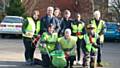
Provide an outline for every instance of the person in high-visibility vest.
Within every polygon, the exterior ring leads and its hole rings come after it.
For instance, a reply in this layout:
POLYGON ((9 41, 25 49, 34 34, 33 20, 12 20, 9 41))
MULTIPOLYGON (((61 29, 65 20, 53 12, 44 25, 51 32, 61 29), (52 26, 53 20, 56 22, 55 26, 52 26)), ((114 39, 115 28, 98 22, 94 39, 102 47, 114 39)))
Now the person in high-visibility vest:
MULTIPOLYGON (((94 31, 99 34, 100 38, 99 41, 100 45, 99 43, 100 46, 103 45, 104 41, 104 35, 106 24, 105 26, 105 21, 101 20, 100 18, 101 14, 99 10, 96 10, 93 15, 94 15, 94 19, 90 20, 90 24, 93 24, 95 28, 94 31)), ((99 47, 98 50, 97 64, 98 67, 103 67, 103 65, 101 63, 101 47, 99 47)))
POLYGON ((70 68, 74 68, 72 67, 73 65, 73 63, 76 58, 75 55, 77 54, 75 53, 76 47, 77 37, 73 36, 71 36, 71 30, 69 29, 65 29, 65 31, 64 36, 63 36, 58 39, 58 43, 60 44, 61 50, 63 50, 65 54, 66 62, 67 60, 67 65, 64 67, 67 68, 70 66, 70 68))
POLYGON ((86 32, 88 33, 84 34, 84 42, 85 44, 82 48, 82 50, 84 55, 83 60, 83 68, 95 68, 96 66, 97 52, 99 45, 98 47, 97 41, 99 37, 99 35, 98 34, 94 32, 95 27, 91 24, 89 24, 88 26, 87 24, 86 32))
POLYGON ((40 42, 39 48, 41 53, 42 59, 42 63, 44 67, 48 67, 49 68, 51 64, 51 60, 52 62, 50 54, 52 52, 56 49, 57 45, 58 34, 55 32, 54 33, 55 29, 55 25, 53 24, 49 24, 48 27, 47 32, 43 32, 42 36, 41 37, 39 42, 40 42))
POLYGON ((81 59, 82 58, 81 54, 82 56, 81 51, 81 46, 83 45, 84 47, 83 36, 85 33, 85 23, 81 20, 81 16, 79 12, 78 14, 77 12, 75 21, 71 23, 72 32, 72 36, 77 36, 78 40, 77 41, 77 56, 76 54, 77 58, 76 56, 77 59, 75 65, 77 63, 78 64, 82 64, 81 59))
POLYGON ((32 17, 27 17, 24 22, 22 27, 22 31, 23 41, 25 49, 25 56, 26 64, 32 64, 35 62, 33 60, 35 48, 33 44, 32 46, 32 42, 35 37, 37 37, 38 33, 39 35, 40 29, 40 24, 39 15, 39 11, 38 10, 34 10, 33 15, 32 17))

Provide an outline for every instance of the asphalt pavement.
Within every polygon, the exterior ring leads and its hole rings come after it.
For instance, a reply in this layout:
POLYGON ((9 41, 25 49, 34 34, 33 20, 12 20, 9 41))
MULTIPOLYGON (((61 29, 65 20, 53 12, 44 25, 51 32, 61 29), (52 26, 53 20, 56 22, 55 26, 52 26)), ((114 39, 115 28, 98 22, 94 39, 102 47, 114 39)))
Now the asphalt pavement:
MULTIPOLYGON (((24 64, 24 48, 22 39, 10 39, 12 38, 8 39, 1 39, 0 37, 0 68, 43 68, 39 65, 37 65, 29 66, 24 64)), ((116 42, 105 42, 104 46, 102 48, 102 64, 105 66, 101 68, 120 68, 119 66, 120 64, 120 57, 119 59, 120 55, 120 43, 116 42)), ((40 55, 38 47, 35 52, 35 56, 36 58, 40 58, 40 55)), ((79 68, 78 66, 77 68, 79 68)))

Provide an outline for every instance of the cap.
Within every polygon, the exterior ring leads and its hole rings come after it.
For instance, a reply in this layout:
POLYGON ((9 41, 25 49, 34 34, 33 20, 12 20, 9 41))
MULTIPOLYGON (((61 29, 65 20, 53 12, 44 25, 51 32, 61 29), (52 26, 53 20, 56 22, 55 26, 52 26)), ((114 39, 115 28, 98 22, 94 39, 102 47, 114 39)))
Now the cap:
POLYGON ((90 25, 87 25, 87 29, 94 29, 96 27, 92 24, 88 24, 90 25))

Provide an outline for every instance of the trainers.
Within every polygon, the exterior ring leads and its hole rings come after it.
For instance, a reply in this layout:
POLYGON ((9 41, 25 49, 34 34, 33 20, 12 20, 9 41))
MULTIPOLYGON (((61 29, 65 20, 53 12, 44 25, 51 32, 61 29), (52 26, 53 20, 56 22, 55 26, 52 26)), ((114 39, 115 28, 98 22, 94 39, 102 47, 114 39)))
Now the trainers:
POLYGON ((77 63, 77 61, 73 61, 75 62, 72 64, 76 65, 77 63))
POLYGON ((26 61, 25 64, 28 65, 34 65, 34 61, 31 61, 30 59, 26 61))
POLYGON ((82 61, 78 61, 77 64, 82 65, 82 61))
POLYGON ((103 67, 103 65, 99 63, 98 62, 97 67, 103 67))
POLYGON ((27 65, 31 65, 31 61, 26 61, 25 64, 27 65))

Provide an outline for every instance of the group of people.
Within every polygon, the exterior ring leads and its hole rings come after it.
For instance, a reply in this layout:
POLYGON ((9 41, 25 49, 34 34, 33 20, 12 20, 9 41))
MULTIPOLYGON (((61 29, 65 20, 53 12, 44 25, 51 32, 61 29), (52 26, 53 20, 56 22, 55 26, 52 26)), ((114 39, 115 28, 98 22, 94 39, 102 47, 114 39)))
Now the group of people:
POLYGON ((63 17, 60 15, 61 13, 59 8, 54 8, 50 6, 47 9, 46 16, 39 18, 39 16, 40 14, 38 10, 34 10, 33 15, 34 16, 28 17, 24 20, 23 28, 22 26, 23 37, 23 41, 25 49, 25 56, 26 64, 34 64, 34 53, 36 46, 37 45, 39 45, 40 53, 41 51, 42 65, 45 67, 50 68, 51 64, 52 66, 52 61, 50 61, 54 58, 49 54, 56 50, 61 50, 63 51, 65 56, 66 64, 64 67, 65 68, 73 68, 73 65, 76 64, 80 64, 84 67, 82 68, 94 68, 97 66, 95 65, 102 67, 101 60, 101 45, 103 45, 104 41, 105 23, 104 21, 100 19, 100 17, 101 15, 99 10, 96 10, 93 14, 94 18, 92 19, 87 23, 84 22, 81 18, 81 17, 80 13, 76 13, 76 17, 75 19, 71 19, 71 14, 70 10, 64 10, 63 17), (38 44, 36 43, 40 43, 38 44))

